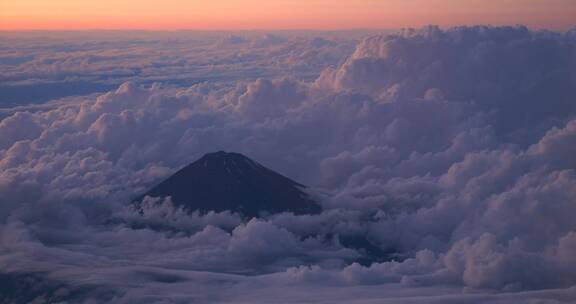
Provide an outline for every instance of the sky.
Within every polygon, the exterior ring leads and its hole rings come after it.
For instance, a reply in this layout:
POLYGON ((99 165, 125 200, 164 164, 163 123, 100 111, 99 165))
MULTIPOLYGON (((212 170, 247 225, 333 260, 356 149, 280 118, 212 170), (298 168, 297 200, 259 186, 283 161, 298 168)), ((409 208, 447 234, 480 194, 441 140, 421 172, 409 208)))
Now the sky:
POLYGON ((445 26, 468 24, 486 24, 490 25, 523 24, 534 28, 567 29, 573 26, 576 15, 576 1, 568 0, 351 0, 224 0, 202 1, 170 0, 158 1, 118 0, 84 1, 69 0, 0 0, 0 30, 36 30, 134 29, 167 30, 180 29, 215 30, 277 29, 318 29, 391 28, 418 27, 430 24, 445 26))

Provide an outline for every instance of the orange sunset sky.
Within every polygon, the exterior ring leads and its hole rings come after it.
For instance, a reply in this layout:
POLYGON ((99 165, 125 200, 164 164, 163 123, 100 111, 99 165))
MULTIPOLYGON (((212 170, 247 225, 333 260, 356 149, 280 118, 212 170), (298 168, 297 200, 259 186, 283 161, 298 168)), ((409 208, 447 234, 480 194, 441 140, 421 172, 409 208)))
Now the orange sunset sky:
POLYGON ((157 1, 133 0, 0 0, 0 30, 17 30, 48 29, 69 30, 98 29, 190 29, 211 30, 280 29, 335 29, 416 27, 429 24, 445 26, 468 24, 524 24, 534 28, 567 29, 576 26, 576 0, 203 0, 163 0, 157 1))

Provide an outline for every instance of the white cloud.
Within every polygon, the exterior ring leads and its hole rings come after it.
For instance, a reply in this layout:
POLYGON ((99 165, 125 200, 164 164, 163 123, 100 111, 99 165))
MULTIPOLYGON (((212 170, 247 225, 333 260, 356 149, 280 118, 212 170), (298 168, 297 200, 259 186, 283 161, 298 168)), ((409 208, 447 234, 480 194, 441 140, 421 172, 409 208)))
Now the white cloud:
MULTIPOLYGON (((131 81, 106 94, 53 105, 51 109, 14 113, 0 121, 0 235, 0 264, 8 275, 43 272, 47 291, 62 286, 80 298, 123 302, 158 302, 162 300, 211 302, 300 301, 318 293, 316 300, 366 303, 384 298, 389 302, 409 303, 423 300, 439 303, 567 302, 574 301, 576 224, 571 217, 576 211, 575 132, 574 59, 575 41, 573 35, 514 28, 473 27, 444 30, 433 28, 365 39, 342 65, 326 69, 315 82, 283 73, 278 78, 231 82, 213 80, 186 88, 142 87, 131 81), (325 211, 317 215, 280 214, 246 221, 231 213, 187 214, 168 203, 149 202, 140 213, 122 205, 171 173, 207 152, 224 149, 244 153, 273 169, 317 188, 309 190, 322 201, 325 211), (362 250, 346 248, 339 236, 364 238, 397 260, 366 265, 350 264, 361 257, 362 250), (230 291, 219 295, 223 283, 230 291)), ((292 60, 313 64, 315 73, 329 65, 313 61, 323 53, 346 49, 346 42, 264 37, 256 44, 233 38, 209 44, 228 51, 242 49, 240 56, 256 56, 258 64, 281 66, 292 60), (304 49, 277 60, 271 54, 284 53, 295 45, 304 49), (267 52, 257 56, 252 48, 267 52)))

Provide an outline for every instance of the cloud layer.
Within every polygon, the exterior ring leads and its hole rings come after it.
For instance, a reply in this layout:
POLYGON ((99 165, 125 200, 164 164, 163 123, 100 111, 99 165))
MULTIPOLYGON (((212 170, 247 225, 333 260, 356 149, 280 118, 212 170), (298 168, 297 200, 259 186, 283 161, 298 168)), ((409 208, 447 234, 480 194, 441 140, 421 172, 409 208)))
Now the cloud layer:
MULTIPOLYGON (((184 88, 144 87, 132 81, 98 97, 85 97, 34 112, 17 111, 0 121, 0 263, 5 280, 38 286, 33 293, 3 292, 12 298, 30 300, 110 301, 130 303, 183 302, 286 302, 317 301, 370 303, 386 298, 391 303, 412 303, 426 299, 434 303, 541 303, 568 302, 576 300, 576 223, 571 216, 576 212, 576 92, 576 36, 572 33, 534 32, 522 27, 470 27, 445 30, 431 27, 365 38, 339 66, 313 65, 318 78, 310 81, 289 75, 246 81, 209 81, 184 88), (314 188, 310 191, 324 206, 323 214, 302 216, 283 214, 245 221, 233 213, 188 214, 173 207, 169 200, 148 203, 141 214, 123 204, 200 155, 217 150, 237 151, 314 188), (348 245, 346 238, 366 238, 388 257, 384 260, 365 264, 366 250, 348 245)), ((246 56, 257 56, 255 49, 267 52, 256 60, 264 66, 273 58, 275 45, 285 40, 271 35, 251 42, 244 38, 231 36, 216 42, 212 47, 230 55, 242 45, 251 44, 246 56)), ((345 49, 347 43, 317 38, 301 44, 287 46, 302 54, 324 47, 345 49)), ((320 56, 300 61, 313 64, 320 56)))

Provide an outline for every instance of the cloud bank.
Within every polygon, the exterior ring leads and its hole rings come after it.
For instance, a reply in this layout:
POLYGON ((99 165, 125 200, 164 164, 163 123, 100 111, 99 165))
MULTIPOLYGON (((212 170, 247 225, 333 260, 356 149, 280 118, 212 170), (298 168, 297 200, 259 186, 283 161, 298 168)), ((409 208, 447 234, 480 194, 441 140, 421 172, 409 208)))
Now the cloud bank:
POLYGON ((69 32, 15 33, 8 32, 0 34, 0 107, 4 108, 25 103, 43 103, 51 99, 105 92, 116 88, 125 81, 137 80, 139 84, 149 86, 156 82, 173 87, 184 87, 203 82, 217 82, 252 81, 260 77, 272 77, 289 75, 302 79, 314 79, 322 69, 339 64, 352 51, 359 36, 320 32, 316 35, 307 32, 266 34, 258 32, 240 32, 232 34, 221 32, 131 32, 114 31, 110 32, 69 32))
MULTIPOLYGON (((85 97, 36 112, 17 111, 0 121, 0 251, 1 279, 17 286, 2 291, 5 300, 44 301, 143 303, 236 302, 370 302, 410 303, 425 300, 432 303, 569 303, 576 299, 576 190, 576 71, 576 37, 574 33, 534 32, 522 27, 468 27, 443 30, 433 27, 365 38, 341 65, 317 70, 319 77, 311 80, 289 75, 238 82, 207 81, 186 88, 144 87, 132 81, 98 97, 85 97), (312 187, 311 193, 321 201, 325 211, 317 215, 278 214, 259 219, 245 220, 232 213, 187 214, 167 201, 149 202, 140 214, 124 203, 204 153, 217 150, 237 151, 312 187), (365 261, 366 250, 347 244, 346 239, 358 236, 371 241, 386 258, 379 261, 365 261)), ((273 46, 282 41, 276 37, 265 37, 250 46, 267 51, 264 62, 273 58, 273 46)), ((216 41, 214 48, 230 47, 229 53, 248 42, 237 36, 216 41)), ((315 39, 298 47, 300 53, 337 42, 315 39)))

